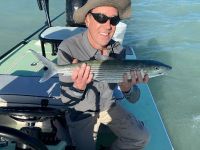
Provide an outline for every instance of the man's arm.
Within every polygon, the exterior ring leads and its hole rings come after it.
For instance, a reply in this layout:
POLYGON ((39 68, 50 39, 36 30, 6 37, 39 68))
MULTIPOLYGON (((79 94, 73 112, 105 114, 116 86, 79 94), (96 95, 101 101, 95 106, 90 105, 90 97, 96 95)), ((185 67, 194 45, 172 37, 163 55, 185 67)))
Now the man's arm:
MULTIPOLYGON (((78 101, 82 100, 83 95, 86 87, 91 81, 93 77, 93 76, 90 71, 90 67, 85 64, 82 64, 81 66, 74 69, 72 73, 72 76, 70 77, 63 76, 62 74, 59 74, 59 79, 61 86, 61 94, 63 103, 66 103, 72 100, 72 99, 78 101)), ((78 61, 77 59, 73 59, 72 57, 61 50, 59 50, 57 54, 57 63, 60 65, 75 63, 79 62, 78 61), (67 54, 67 58, 66 56, 67 54)))

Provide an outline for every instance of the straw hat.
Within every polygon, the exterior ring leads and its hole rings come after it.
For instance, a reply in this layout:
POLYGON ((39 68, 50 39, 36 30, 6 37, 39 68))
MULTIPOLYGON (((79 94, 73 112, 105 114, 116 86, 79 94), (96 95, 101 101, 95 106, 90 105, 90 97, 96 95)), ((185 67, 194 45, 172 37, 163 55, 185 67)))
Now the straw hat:
POLYGON ((93 9, 100 6, 111 6, 117 8, 117 11, 118 9, 120 19, 124 19, 130 17, 131 13, 131 0, 88 0, 85 4, 74 12, 73 18, 75 22, 75 23, 84 24, 85 22, 85 18, 88 12, 93 9))

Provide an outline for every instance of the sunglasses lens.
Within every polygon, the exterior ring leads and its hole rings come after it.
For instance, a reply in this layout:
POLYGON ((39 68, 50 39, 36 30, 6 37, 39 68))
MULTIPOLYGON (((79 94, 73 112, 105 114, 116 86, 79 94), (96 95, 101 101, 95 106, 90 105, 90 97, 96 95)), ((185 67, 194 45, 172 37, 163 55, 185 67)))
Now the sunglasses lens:
POLYGON ((110 20, 110 25, 111 23, 114 27, 115 26, 119 23, 120 19, 118 16, 114 16, 116 17, 112 17, 110 20))
POLYGON ((108 22, 106 21, 110 20, 110 24, 114 26, 115 26, 119 23, 120 19, 119 16, 111 17, 107 17, 106 15, 102 14, 95 13, 91 13, 95 20, 100 23, 102 24, 108 22))
POLYGON ((98 22, 101 23, 106 23, 109 18, 106 16, 102 14, 93 14, 94 19, 98 22))

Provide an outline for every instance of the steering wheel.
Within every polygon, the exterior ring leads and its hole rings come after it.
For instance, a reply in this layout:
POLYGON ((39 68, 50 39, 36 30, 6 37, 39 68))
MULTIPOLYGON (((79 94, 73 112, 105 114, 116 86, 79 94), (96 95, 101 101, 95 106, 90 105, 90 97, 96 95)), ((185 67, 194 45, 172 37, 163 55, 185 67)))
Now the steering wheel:
MULTIPOLYGON (((0 114, 2 114, 10 116, 10 117, 19 121, 28 121, 32 122, 37 121, 41 118, 49 118, 61 115, 64 113, 60 110, 55 108, 45 107, 13 107, 7 106, 9 107, 0 107, 0 114)), ((26 134, 16 129, 8 127, 2 126, 0 126, 0 135, 9 139, 13 139, 15 141, 19 141, 19 143, 22 143, 27 145, 37 150, 48 150, 46 146, 40 141, 36 138, 26 134)))
POLYGON ((33 121, 38 120, 43 117, 46 118, 50 118, 61 115, 64 113, 60 110, 55 108, 47 107, 22 107, 16 106, 18 107, 14 107, 8 106, 10 107, 0 107, 0 114, 2 114, 7 115, 16 120, 24 122, 27 121, 33 121))
POLYGON ((14 139, 12 140, 19 141, 21 143, 23 143, 35 149, 36 150, 48 150, 48 149, 42 142, 35 138, 28 135, 13 128, 2 126, 0 126, 0 136, 5 137, 9 139, 14 139))

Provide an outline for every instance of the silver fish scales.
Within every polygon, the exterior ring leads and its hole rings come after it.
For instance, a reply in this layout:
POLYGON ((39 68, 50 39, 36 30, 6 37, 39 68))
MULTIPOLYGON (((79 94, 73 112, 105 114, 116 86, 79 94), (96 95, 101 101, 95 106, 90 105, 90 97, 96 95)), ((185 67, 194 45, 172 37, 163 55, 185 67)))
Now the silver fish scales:
POLYGON ((94 75, 93 79, 95 80, 108 82, 109 83, 118 83, 122 81, 124 73, 128 73, 127 74, 130 79, 130 72, 131 70, 140 71, 143 75, 147 74, 151 78, 158 76, 165 75, 168 71, 172 69, 172 67, 158 61, 152 60, 103 60, 99 61, 95 60, 86 61, 74 64, 62 65, 57 65, 47 59, 33 50, 29 50, 38 58, 38 60, 42 61, 43 65, 47 67, 48 69, 49 70, 45 71, 44 75, 39 82, 43 82, 47 80, 56 74, 63 74, 64 76, 68 76, 70 77, 74 68, 79 66, 83 63, 85 63, 91 67, 91 71, 94 75))

